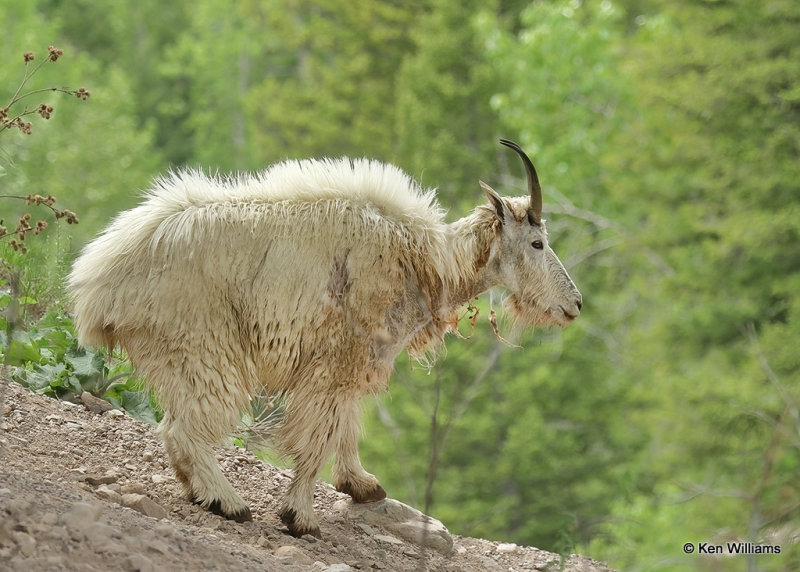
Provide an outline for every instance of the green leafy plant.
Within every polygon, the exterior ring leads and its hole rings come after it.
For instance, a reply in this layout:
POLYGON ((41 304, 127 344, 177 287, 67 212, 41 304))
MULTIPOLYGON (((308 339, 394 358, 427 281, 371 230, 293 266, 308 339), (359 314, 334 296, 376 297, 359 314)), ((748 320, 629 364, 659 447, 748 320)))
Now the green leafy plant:
MULTIPOLYGON (((26 330, 14 330, 9 333, 6 315, 0 316, 4 363, 11 369, 10 378, 37 393, 69 401, 80 401, 80 395, 86 392, 105 399, 118 408, 127 410, 132 416, 151 423, 157 423, 162 415, 154 404, 148 392, 141 391, 141 382, 135 375, 131 364, 124 355, 102 349, 81 348, 75 336, 73 320, 60 309, 54 309, 45 314, 40 321, 26 330)), ((0 298, 0 308, 9 303, 11 297, 3 294, 0 298)), ((22 297, 20 303, 35 303, 35 300, 22 297)))
MULTIPOLYGON (((10 367, 15 365, 36 364, 58 367, 41 361, 55 359, 52 340, 30 338, 36 332, 26 332, 21 329, 21 310, 36 303, 35 299, 20 294, 20 277, 24 270, 14 255, 27 255, 26 237, 39 234, 47 228, 48 222, 41 218, 31 225, 33 218, 29 211, 19 216, 13 229, 8 229, 0 218, 0 239, 11 238, 7 244, 0 244, 4 251, 0 263, 0 307, 3 311, 2 320, 3 378, 8 380, 10 367), (44 340, 50 342, 46 348, 43 344, 44 340)), ((35 55, 27 51, 23 56, 25 70, 21 81, 6 105, 0 108, 0 134, 14 128, 27 135, 32 133, 33 126, 27 117, 36 114, 47 121, 52 115, 54 107, 44 102, 33 108, 26 103, 29 98, 47 91, 61 92, 74 95, 83 101, 89 98, 89 92, 83 88, 76 90, 64 88, 26 89, 31 79, 45 64, 57 61, 63 54, 63 50, 49 45, 47 58, 34 65, 35 55)), ((22 200, 28 205, 33 205, 50 209, 57 219, 65 218, 68 224, 78 223, 78 219, 75 213, 67 209, 58 209, 54 207, 56 200, 53 195, 34 194, 25 196, 9 195, 0 195, 6 201, 22 200)), ((62 364, 61 370, 52 377, 62 383, 65 379, 63 374, 68 368, 62 364)), ((5 175, 5 169, 1 168, 0 176, 5 175)))

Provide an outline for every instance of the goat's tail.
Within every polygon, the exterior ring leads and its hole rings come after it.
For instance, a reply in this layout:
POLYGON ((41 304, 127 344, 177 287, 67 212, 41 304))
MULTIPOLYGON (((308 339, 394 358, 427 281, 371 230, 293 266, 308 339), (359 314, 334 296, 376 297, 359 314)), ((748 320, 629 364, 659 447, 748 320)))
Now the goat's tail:
POLYGON ((84 346, 90 346, 112 348, 116 345, 117 340, 114 334, 114 327, 110 314, 113 294, 103 285, 105 277, 101 266, 102 256, 91 244, 76 261, 68 280, 68 288, 71 299, 76 331, 79 343, 84 346))

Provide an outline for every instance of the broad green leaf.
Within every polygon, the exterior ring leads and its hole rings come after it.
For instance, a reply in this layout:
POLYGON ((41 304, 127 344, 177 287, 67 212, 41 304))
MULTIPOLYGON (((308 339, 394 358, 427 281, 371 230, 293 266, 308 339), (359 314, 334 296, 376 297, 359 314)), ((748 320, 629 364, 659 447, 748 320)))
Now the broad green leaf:
POLYGON ((89 378, 102 372, 102 366, 103 362, 102 358, 99 354, 92 352, 81 352, 82 355, 76 355, 70 352, 66 357, 68 361, 72 366, 73 374, 80 378, 89 378), (98 356, 100 359, 98 363, 98 356))
POLYGON ((16 331, 12 336, 11 342, 7 344, 6 356, 7 364, 12 365, 21 366, 27 363, 39 363, 42 357, 39 349, 33 341, 16 331))
POLYGON ((52 393, 55 388, 60 388, 64 386, 63 377, 69 377, 68 372, 64 364, 36 366, 33 370, 20 370, 15 377, 15 380, 37 393, 52 393))

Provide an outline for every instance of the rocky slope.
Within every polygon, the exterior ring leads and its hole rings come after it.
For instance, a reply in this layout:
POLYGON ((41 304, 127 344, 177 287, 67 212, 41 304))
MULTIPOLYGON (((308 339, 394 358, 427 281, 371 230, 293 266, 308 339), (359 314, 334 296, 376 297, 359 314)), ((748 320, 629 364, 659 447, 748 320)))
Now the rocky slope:
POLYGON ((262 462, 244 449, 222 448, 217 453, 224 472, 252 509, 254 522, 242 524, 226 521, 187 502, 173 475, 154 428, 115 410, 99 413, 84 406, 65 403, 33 394, 14 383, 0 382, 0 552, 0 570, 38 571, 279 570, 313 570, 335 572, 358 570, 516 571, 529 570, 607 571, 607 565, 574 554, 567 559, 538 549, 451 535, 442 524, 395 500, 356 506, 329 485, 318 482, 314 506, 321 518, 322 539, 290 537, 276 516, 280 497, 292 473, 262 462))

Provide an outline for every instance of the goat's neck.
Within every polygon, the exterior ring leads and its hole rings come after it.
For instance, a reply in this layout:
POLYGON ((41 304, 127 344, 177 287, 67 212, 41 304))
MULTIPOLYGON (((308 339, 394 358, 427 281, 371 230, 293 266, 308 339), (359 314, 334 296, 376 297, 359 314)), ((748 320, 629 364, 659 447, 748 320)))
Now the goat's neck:
POLYGON ((450 224, 448 238, 448 249, 456 264, 457 278, 449 284, 446 300, 450 309, 456 309, 463 306, 480 294, 500 283, 495 261, 491 255, 491 247, 499 227, 495 217, 489 207, 478 207, 473 213, 450 224))

